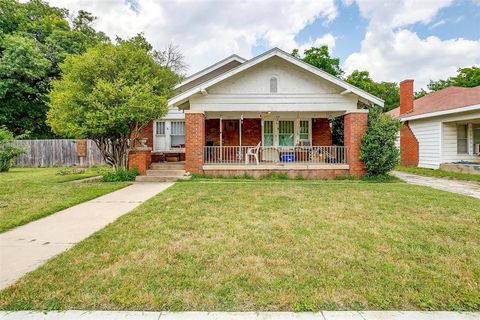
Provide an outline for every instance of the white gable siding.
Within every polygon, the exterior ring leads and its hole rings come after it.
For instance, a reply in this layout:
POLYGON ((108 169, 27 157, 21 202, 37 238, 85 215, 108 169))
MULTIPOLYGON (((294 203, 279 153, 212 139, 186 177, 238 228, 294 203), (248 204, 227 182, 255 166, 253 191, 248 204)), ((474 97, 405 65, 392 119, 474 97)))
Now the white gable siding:
POLYGON ((418 120, 409 122, 410 127, 415 135, 419 143, 419 166, 426 168, 438 168, 441 161, 441 123, 433 120, 426 119, 424 120, 418 120))
POLYGON ((190 99, 190 109, 198 111, 329 111, 347 111, 356 109, 358 98, 351 94, 339 95, 343 90, 330 82, 279 58, 274 57, 227 79, 207 89, 208 94, 204 95, 198 94, 190 99), (270 93, 270 80, 274 76, 278 81, 278 93, 270 93))

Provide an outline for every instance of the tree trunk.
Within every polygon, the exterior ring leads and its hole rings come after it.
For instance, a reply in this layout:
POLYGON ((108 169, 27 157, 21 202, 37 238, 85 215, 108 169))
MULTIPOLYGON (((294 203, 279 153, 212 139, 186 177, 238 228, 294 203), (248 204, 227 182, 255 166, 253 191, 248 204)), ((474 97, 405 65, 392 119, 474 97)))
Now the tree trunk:
POLYGON ((128 150, 130 146, 130 139, 126 137, 122 137, 114 139, 110 139, 105 137, 95 138, 94 140, 107 164, 113 167, 116 172, 119 169, 127 169, 128 163, 128 150))

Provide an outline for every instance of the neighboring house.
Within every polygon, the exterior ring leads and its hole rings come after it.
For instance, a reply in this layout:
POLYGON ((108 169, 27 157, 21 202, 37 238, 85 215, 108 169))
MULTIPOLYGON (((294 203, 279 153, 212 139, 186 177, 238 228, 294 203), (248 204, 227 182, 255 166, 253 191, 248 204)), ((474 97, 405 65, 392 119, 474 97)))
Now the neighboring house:
POLYGON ((400 134, 401 164, 407 166, 416 166, 435 169, 444 163, 480 161, 480 86, 471 88, 457 87, 450 87, 434 92, 415 100, 413 96, 413 80, 406 80, 400 83, 400 107, 390 111, 389 114, 400 119, 404 124, 400 134))
MULTIPOLYGON (((368 112, 364 107, 373 104, 383 106, 382 100, 294 57, 276 48, 249 60, 233 55, 187 78, 175 88, 176 95, 168 101, 170 111, 164 118, 153 121, 140 135, 147 139, 147 146, 152 148, 151 155, 152 162, 161 161, 168 157, 176 157, 185 162, 185 170, 191 173, 218 175, 240 175, 247 174, 259 176, 274 172, 285 172, 291 176, 301 175, 307 178, 330 178, 337 175, 362 175, 365 171, 359 156, 361 137, 366 129, 368 112), (333 117, 344 116, 345 146, 333 146, 331 125, 333 117)), ((143 172, 146 167, 133 161, 143 172)))

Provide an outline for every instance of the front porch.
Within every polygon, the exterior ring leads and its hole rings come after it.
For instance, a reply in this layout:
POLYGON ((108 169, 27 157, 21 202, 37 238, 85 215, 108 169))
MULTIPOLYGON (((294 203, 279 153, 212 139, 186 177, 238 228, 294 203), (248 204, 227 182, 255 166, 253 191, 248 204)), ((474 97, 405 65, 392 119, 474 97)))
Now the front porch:
POLYGON ((215 176, 230 176, 247 175, 258 177, 274 173, 284 173, 291 177, 316 178, 332 178, 336 176, 344 176, 353 175, 358 177, 364 173, 363 165, 358 159, 361 137, 366 127, 368 114, 366 110, 358 110, 353 112, 311 113, 277 113, 267 112, 259 114, 226 112, 222 114, 203 112, 186 112, 186 170, 191 173, 204 174, 215 176), (332 121, 335 116, 344 116, 344 145, 333 145, 332 136, 332 121))

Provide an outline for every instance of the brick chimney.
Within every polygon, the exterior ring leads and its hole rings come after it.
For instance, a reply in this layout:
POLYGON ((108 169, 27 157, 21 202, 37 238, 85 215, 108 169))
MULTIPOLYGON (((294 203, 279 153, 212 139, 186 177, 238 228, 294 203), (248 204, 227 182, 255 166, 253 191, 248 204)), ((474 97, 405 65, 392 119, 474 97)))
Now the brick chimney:
POLYGON ((413 86, 414 80, 412 79, 408 79, 401 82, 400 83, 400 115, 413 111, 413 103, 414 99, 413 96, 413 86))

